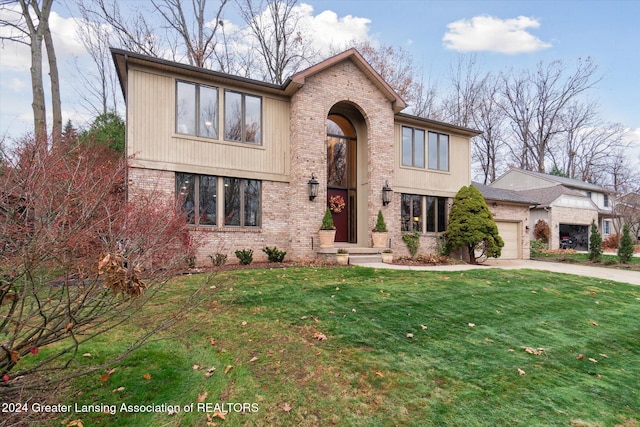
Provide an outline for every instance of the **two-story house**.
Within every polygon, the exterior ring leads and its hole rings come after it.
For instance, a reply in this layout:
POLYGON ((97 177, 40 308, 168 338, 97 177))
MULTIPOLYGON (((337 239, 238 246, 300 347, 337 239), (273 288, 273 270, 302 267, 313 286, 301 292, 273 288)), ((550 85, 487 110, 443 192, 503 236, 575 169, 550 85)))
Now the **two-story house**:
POLYGON ((612 220, 613 216, 610 192, 597 185, 574 179, 513 168, 491 183, 491 187, 510 190, 530 199, 536 200, 539 204, 531 209, 530 222, 533 226, 541 219, 547 222, 551 230, 550 248, 560 248, 564 239, 566 243, 569 237, 576 243, 575 248, 579 250, 587 250, 591 223, 595 221, 603 237, 614 233, 612 220))
POLYGON ((262 257, 261 248, 272 245, 287 251, 289 259, 312 259, 318 254, 318 231, 330 197, 341 202, 333 212, 337 243, 353 248, 369 248, 378 210, 383 213, 389 232, 389 244, 399 256, 408 253, 401 236, 404 231, 420 231, 422 248, 435 247, 437 234, 446 230, 449 206, 459 188, 470 184, 470 138, 478 134, 475 130, 403 114, 406 104, 355 49, 345 51, 292 76, 281 86, 115 49, 111 50, 126 102, 127 154, 133 156, 128 173, 129 198, 151 189, 180 202, 190 223, 191 232, 204 243, 197 256, 199 263, 206 262, 206 256, 220 252, 232 254, 238 248, 252 248, 257 257, 262 257), (393 191, 390 203, 383 203, 383 188, 393 191), (317 198, 309 193, 313 181, 318 183, 317 198))

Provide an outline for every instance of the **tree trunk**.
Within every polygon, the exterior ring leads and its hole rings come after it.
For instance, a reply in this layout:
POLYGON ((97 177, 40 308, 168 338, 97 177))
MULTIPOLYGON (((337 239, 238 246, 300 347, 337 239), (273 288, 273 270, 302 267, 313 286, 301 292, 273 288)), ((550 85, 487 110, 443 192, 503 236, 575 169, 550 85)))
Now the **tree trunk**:
POLYGON ((51 85, 51 97, 53 118, 52 127, 52 140, 53 146, 57 146, 61 140, 62 134, 62 117, 60 91, 60 86, 58 69, 57 64, 57 59, 55 51, 49 26, 47 20, 44 32, 44 38, 49 66, 49 70, 51 85))

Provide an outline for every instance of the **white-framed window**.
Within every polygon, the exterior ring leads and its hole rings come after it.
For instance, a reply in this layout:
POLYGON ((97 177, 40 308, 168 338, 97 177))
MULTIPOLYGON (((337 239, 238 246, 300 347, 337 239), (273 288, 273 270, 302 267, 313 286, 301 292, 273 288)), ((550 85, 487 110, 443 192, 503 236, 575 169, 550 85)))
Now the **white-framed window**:
POLYGON ((603 235, 607 235, 611 234, 611 221, 607 220, 604 220, 603 223, 603 235))

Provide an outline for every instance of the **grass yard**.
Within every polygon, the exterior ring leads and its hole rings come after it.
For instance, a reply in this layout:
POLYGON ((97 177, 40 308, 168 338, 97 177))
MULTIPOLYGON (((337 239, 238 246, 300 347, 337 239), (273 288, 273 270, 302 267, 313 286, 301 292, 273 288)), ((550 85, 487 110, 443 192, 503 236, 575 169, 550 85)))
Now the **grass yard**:
MULTIPOLYGON (((47 419, 46 423, 59 426, 82 420, 83 426, 327 426, 524 425, 637 426, 640 414, 640 288, 606 281, 537 271, 508 271, 481 269, 463 272, 425 272, 343 268, 288 267, 284 269, 242 270, 221 273, 212 301, 182 321, 178 335, 150 344, 119 365, 107 380, 97 375, 80 378, 67 385, 61 402, 70 405, 114 405, 115 414, 71 412, 47 419), (121 411, 123 405, 179 405, 180 412, 131 413, 121 411), (182 408, 193 404, 193 412, 187 413, 182 408), (226 415, 215 409, 232 409, 226 415)), ((144 328, 146 320, 204 280, 200 275, 178 277, 162 301, 142 314, 130 328, 144 328)), ((133 329, 122 329, 81 349, 93 356, 79 362, 90 363, 125 345, 120 343, 133 329)))
POLYGON ((595 263, 589 260, 589 253, 568 253, 561 250, 554 250, 556 251, 542 252, 536 252, 532 255, 532 259, 541 259, 554 260, 559 262, 578 263, 591 266, 617 268, 635 270, 640 270, 640 257, 633 257, 628 264, 621 264, 617 255, 612 253, 603 253, 601 262, 595 263))

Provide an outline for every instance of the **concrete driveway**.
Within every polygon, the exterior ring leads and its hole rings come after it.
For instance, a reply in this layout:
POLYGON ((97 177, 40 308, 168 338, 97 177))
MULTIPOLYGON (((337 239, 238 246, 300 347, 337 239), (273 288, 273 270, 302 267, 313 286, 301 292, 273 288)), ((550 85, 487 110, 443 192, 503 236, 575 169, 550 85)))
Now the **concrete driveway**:
POLYGON ((481 265, 475 266, 463 264, 459 265, 433 266, 410 266, 380 263, 371 263, 353 264, 376 268, 400 269, 409 270, 440 271, 462 271, 466 270, 487 268, 516 269, 534 269, 597 278, 636 285, 640 285, 640 272, 618 269, 602 267, 595 267, 573 264, 544 261, 524 260, 499 260, 490 259, 481 265))

